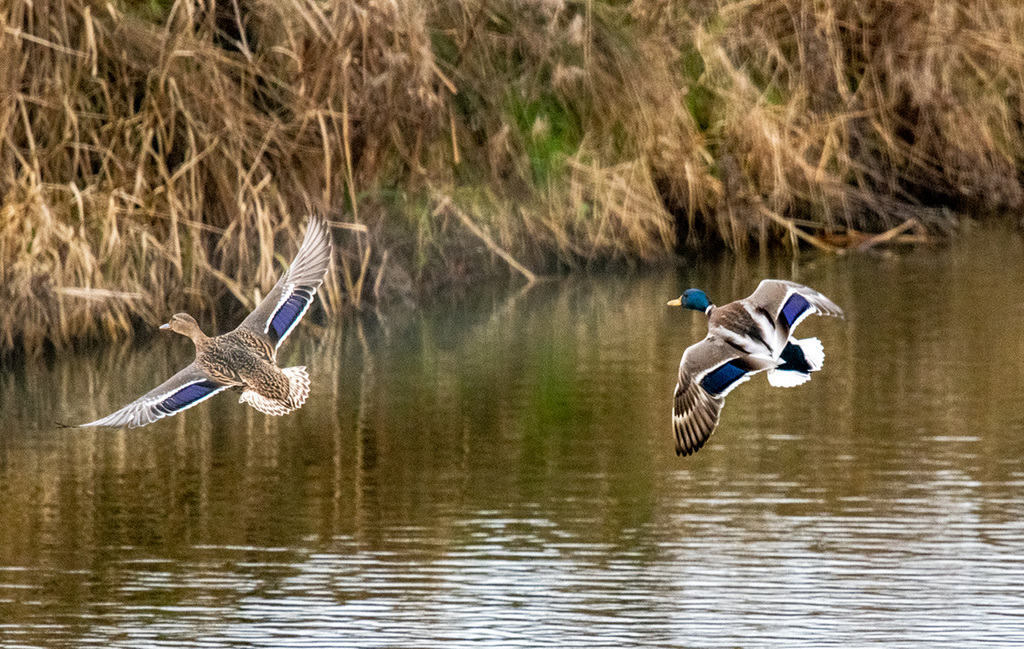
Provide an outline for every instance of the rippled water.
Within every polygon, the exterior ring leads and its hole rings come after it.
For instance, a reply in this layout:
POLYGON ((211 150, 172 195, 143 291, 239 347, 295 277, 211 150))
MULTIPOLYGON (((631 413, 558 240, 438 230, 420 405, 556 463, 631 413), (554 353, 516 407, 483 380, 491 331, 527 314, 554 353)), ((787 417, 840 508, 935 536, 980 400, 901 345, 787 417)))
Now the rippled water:
POLYGON ((981 230, 946 248, 790 262, 702 262, 673 271, 548 281, 520 294, 480 293, 418 311, 322 330, 307 325, 288 342, 285 363, 310 365, 314 390, 305 408, 286 418, 269 419, 223 395, 175 418, 133 431, 58 429, 51 421, 86 421, 121 406, 190 360, 188 341, 162 336, 143 346, 38 362, 0 372, 0 646, 418 647, 489 646, 623 647, 1024 646, 1024 244, 1006 231, 981 230), (763 276, 790 277, 820 289, 846 309, 846 321, 815 318, 800 327, 826 344, 826 367, 804 386, 780 391, 758 376, 729 395, 721 425, 704 450, 690 458, 675 458, 668 416, 681 351, 707 331, 700 314, 669 309, 663 303, 694 284, 722 303, 748 294, 763 276))

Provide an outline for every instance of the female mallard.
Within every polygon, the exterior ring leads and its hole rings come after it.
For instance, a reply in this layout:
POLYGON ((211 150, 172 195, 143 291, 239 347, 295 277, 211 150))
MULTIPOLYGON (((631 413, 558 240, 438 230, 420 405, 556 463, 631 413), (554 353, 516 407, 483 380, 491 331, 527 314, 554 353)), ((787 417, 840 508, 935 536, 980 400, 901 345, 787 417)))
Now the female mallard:
POLYGON ((680 298, 667 302, 671 306, 680 306, 704 312, 708 317, 708 335, 701 341, 687 348, 682 356, 672 415, 677 455, 691 455, 702 447, 717 426, 725 395, 756 373, 766 369, 770 385, 789 388, 809 380, 811 372, 821 369, 824 359, 823 345, 816 337, 796 341, 791 333, 806 316, 813 314, 843 317, 843 311, 825 296, 803 285, 783 280, 763 280, 749 297, 718 307, 714 306, 704 292, 698 289, 687 289, 680 298))
POLYGON ((291 266, 262 301, 235 330, 212 338, 205 335, 192 317, 184 313, 176 314, 162 327, 189 337, 196 346, 196 359, 162 384, 113 414, 81 426, 139 427, 189 408, 228 388, 242 388, 240 400, 267 414, 282 415, 302 406, 309 394, 309 378, 304 367, 279 368, 276 364, 276 351, 307 310, 323 280, 331 258, 331 240, 328 225, 322 218, 312 217, 299 250, 291 266))

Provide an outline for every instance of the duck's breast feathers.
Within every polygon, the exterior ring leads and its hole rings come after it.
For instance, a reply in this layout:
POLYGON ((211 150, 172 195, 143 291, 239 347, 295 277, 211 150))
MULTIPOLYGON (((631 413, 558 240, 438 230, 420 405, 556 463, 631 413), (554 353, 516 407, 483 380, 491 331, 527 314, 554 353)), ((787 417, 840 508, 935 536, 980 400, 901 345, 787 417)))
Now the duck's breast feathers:
POLYGON ((172 415, 191 407, 230 387, 213 379, 201 370, 193 363, 180 371, 159 386, 117 411, 101 419, 82 425, 82 427, 103 426, 132 428, 146 425, 166 416, 172 415))
POLYGON ((812 314, 828 316, 843 317, 842 309, 821 293, 798 283, 782 280, 766 279, 761 282, 758 287, 744 302, 753 308, 762 308, 775 319, 778 327, 788 335, 803 319, 812 314))
POLYGON ((322 283, 330 262, 332 250, 330 229, 323 217, 313 216, 310 220, 301 246, 292 264, 259 305, 247 316, 238 329, 246 329, 266 335, 275 349, 286 339, 312 303, 318 289, 322 283))

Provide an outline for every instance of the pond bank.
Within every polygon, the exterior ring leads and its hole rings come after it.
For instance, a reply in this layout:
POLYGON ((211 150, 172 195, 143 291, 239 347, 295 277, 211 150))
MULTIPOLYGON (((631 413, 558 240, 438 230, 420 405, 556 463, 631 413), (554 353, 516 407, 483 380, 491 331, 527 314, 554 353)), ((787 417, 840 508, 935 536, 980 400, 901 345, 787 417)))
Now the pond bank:
POLYGON ((13 1, 0 10, 0 277, 6 310, 0 316, 0 353, 127 337, 184 309, 208 320, 252 306, 255 287, 267 291, 296 247, 308 211, 321 211, 346 228, 337 234, 337 273, 324 290, 330 313, 417 295, 493 273, 540 274, 611 263, 650 264, 687 249, 860 246, 871 233, 916 239, 948 236, 961 220, 980 214, 1016 213, 1024 202, 1024 8, 1009 0, 989 2, 845 0, 748 3, 583 3, 368 2, 218 3, 214 11, 189 3, 95 5, 85 0, 13 1))

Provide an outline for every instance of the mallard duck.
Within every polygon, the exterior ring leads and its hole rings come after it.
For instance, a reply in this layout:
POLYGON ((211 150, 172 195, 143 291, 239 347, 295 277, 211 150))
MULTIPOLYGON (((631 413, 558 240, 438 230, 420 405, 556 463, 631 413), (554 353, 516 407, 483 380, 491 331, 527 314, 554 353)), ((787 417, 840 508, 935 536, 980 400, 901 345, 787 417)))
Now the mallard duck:
POLYGON ((291 266, 262 301, 233 331, 214 337, 206 337, 193 317, 185 313, 176 314, 160 328, 178 333, 192 339, 196 349, 196 360, 159 386, 112 414, 81 426, 139 427, 185 410, 229 388, 242 389, 239 403, 247 403, 265 414, 282 415, 300 407, 308 397, 310 381, 305 367, 279 368, 276 363, 276 352, 310 306, 328 268, 332 250, 329 226, 324 219, 312 216, 299 250, 291 266))
POLYGON ((821 293, 794 282, 767 279, 748 297, 716 308, 703 290, 689 288, 679 298, 669 301, 668 305, 701 311, 708 316, 708 335, 701 341, 687 348, 682 356, 674 399, 672 417, 677 455, 690 455, 701 448, 716 428, 726 394, 755 374, 766 369, 769 383, 777 387, 793 387, 809 380, 810 373, 822 369, 825 349, 817 338, 795 339, 791 333, 803 319, 812 314, 843 317, 842 310, 821 293))

